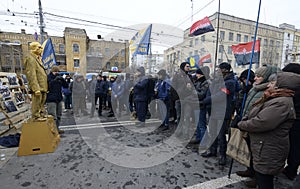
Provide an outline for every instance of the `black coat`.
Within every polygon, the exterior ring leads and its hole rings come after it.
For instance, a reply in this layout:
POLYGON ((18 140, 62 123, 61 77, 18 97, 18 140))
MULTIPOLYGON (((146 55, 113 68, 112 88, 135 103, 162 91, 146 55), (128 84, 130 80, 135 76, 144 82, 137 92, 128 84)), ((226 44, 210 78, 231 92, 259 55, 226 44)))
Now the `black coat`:
POLYGON ((59 75, 57 76, 50 72, 50 74, 48 74, 48 90, 46 102, 48 103, 51 102, 55 102, 57 103, 63 100, 62 89, 62 87, 66 88, 68 87, 68 83, 60 76, 59 75))

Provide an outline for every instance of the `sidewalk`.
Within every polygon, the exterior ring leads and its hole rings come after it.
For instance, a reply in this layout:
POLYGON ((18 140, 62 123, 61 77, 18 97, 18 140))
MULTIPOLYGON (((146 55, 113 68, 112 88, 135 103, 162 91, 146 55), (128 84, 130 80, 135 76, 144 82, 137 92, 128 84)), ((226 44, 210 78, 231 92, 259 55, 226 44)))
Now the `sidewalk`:
MULTIPOLYGON (((12 157, 17 156, 18 147, 8 148, 5 147, 0 145, 0 170, 12 157)), ((72 124, 76 124, 73 117, 70 113, 71 112, 64 112, 62 118, 62 122, 61 120, 62 125, 72 124)), ((2 135, 3 136, 7 136, 11 134, 21 133, 21 125, 16 132, 15 128, 14 130, 13 128, 9 130, 9 131, 2 135)))

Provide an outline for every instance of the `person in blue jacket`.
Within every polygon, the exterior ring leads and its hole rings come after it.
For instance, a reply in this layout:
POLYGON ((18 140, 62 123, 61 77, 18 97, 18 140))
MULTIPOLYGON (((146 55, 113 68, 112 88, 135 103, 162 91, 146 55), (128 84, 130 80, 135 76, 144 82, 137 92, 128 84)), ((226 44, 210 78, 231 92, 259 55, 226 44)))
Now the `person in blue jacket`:
POLYGON ((158 106, 160 113, 161 116, 165 116, 161 118, 163 121, 160 127, 163 131, 169 129, 169 119, 170 101, 170 81, 167 76, 166 70, 162 69, 157 73, 158 75, 159 79, 155 86, 155 91, 157 94, 157 99, 159 99, 158 106))

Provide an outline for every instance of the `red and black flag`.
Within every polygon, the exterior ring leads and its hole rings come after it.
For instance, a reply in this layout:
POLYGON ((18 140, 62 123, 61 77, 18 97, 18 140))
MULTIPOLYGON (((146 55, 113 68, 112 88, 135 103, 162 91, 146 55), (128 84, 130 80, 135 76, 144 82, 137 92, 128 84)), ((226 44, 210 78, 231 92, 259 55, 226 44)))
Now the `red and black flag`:
POLYGON ((199 35, 212 31, 214 31, 214 28, 210 21, 208 17, 205 17, 205 18, 196 22, 191 26, 190 31, 190 36, 195 36, 199 35))
POLYGON ((198 66, 203 66, 204 63, 211 63, 211 54, 208 54, 200 58, 199 63, 198 61, 198 66))
MULTIPOLYGON (((240 65, 245 65, 250 63, 250 62, 252 51, 253 42, 247 42, 249 43, 244 43, 236 45, 232 45, 232 51, 236 59, 237 64, 240 65)), ((256 40, 253 57, 252 59, 252 63, 259 63, 260 57, 260 40, 256 40)))

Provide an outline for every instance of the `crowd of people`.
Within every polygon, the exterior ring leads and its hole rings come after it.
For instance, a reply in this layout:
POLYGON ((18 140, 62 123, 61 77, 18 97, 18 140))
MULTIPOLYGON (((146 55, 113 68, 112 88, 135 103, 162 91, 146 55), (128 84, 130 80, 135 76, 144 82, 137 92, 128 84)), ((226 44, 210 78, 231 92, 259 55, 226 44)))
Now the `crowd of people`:
POLYGON ((207 158, 219 156, 219 166, 225 166, 228 162, 226 153, 228 140, 226 136, 228 134, 232 119, 236 115, 242 115, 237 125, 240 130, 247 133, 245 139, 251 153, 250 166, 244 171, 237 171, 238 176, 252 178, 245 181, 245 185, 251 188, 258 186, 263 189, 274 188, 273 180, 274 176, 282 172, 291 180, 295 179, 300 162, 300 154, 298 148, 300 141, 300 132, 299 128, 300 114, 300 65, 291 63, 282 69, 268 65, 257 68, 255 72, 246 69, 238 76, 233 71, 230 64, 226 62, 219 64, 214 73, 206 65, 192 72, 188 62, 183 62, 177 72, 171 76, 163 68, 153 76, 146 75, 144 67, 137 68, 134 74, 127 73, 125 78, 123 75, 108 78, 100 74, 94 77, 88 83, 80 73, 72 77, 68 75, 63 78, 59 74, 57 67, 53 67, 48 77, 49 92, 46 100, 49 114, 53 115, 58 127, 62 110, 60 104, 63 98, 65 111, 72 110, 75 117, 84 116, 94 117, 96 110, 99 117, 104 116, 103 110, 109 111, 105 116, 112 117, 120 117, 124 115, 131 115, 136 121, 136 126, 144 128, 146 119, 156 112, 161 120, 161 124, 158 130, 162 132, 170 130, 170 123, 174 126, 175 135, 183 140, 189 140, 189 145, 203 149, 200 156, 207 158), (91 104, 91 109, 87 110, 87 95, 91 104))

